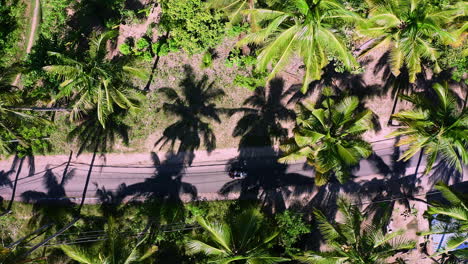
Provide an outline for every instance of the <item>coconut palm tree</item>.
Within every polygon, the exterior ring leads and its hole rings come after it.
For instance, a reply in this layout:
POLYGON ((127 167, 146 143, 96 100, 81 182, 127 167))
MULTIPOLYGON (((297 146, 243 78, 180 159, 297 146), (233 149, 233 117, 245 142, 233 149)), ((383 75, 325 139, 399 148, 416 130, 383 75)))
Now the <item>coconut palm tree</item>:
POLYGON ((315 181, 318 186, 326 184, 332 176, 336 177, 340 183, 344 183, 349 178, 351 166, 357 165, 362 158, 367 158, 372 152, 372 148, 370 144, 362 139, 362 134, 371 129, 372 127, 371 119, 373 114, 370 110, 359 111, 359 101, 357 97, 349 97, 339 100, 335 100, 327 88, 324 93, 325 98, 321 104, 304 103, 300 103, 294 130, 294 136, 285 143, 281 145, 281 150, 285 153, 279 161, 284 162, 297 160, 303 158, 307 158, 307 163, 315 168, 315 181))
POLYGON ((209 82, 208 77, 204 75, 201 80, 196 80, 191 68, 185 67, 186 76, 181 83, 181 93, 172 88, 161 88, 157 91, 161 93, 169 100, 163 104, 162 109, 166 114, 177 117, 177 121, 172 124, 165 129, 161 138, 157 141, 155 145, 162 144, 161 147, 170 142, 172 150, 176 142, 180 140, 180 144, 177 153, 184 152, 191 153, 200 147, 202 140, 208 152, 215 149, 216 145, 216 138, 209 122, 213 121, 220 123, 220 114, 223 110, 216 107, 215 100, 221 98, 225 94, 223 90, 215 87, 213 82, 209 82))
POLYGON ((78 156, 84 151, 90 151, 93 153, 85 184, 81 202, 78 211, 82 208, 85 199, 88 186, 97 153, 105 153, 112 149, 117 139, 120 138, 124 145, 128 145, 129 140, 128 133, 130 127, 125 123, 124 119, 128 112, 127 110, 121 108, 117 108, 106 117, 104 125, 99 118, 98 109, 94 109, 81 119, 78 125, 69 133, 68 138, 69 141, 77 141, 80 146, 78 152, 78 156))
POLYGON ((274 232, 271 228, 266 226, 263 217, 259 211, 255 209, 249 209, 237 215, 227 223, 211 222, 198 216, 197 220, 200 225, 208 235, 188 241, 187 246, 188 252, 192 254, 203 253, 209 257, 209 263, 234 263, 238 264, 243 263, 249 264, 254 263, 278 263, 290 260, 285 258, 272 256, 268 249, 272 244, 273 240, 278 236, 278 232, 274 232))
POLYGON ((136 239, 140 240, 136 242, 129 239, 128 235, 123 234, 122 229, 123 223, 119 225, 117 224, 115 219, 109 217, 108 222, 105 228, 106 232, 105 240, 92 250, 90 248, 86 248, 69 245, 63 245, 60 247, 65 254, 73 260, 85 264, 120 264, 141 263, 153 255, 157 250, 157 246, 152 246, 144 248, 144 244, 146 241, 146 237, 136 239))
POLYGON ((446 247, 434 254, 436 255, 447 254, 462 258, 467 257, 463 250, 457 250, 456 248, 463 244, 468 242, 468 196, 465 194, 459 193, 453 190, 445 184, 440 182, 434 187, 440 191, 445 199, 449 202, 448 204, 438 203, 433 203, 433 205, 428 208, 427 213, 437 220, 438 223, 432 226, 430 231, 422 233, 422 235, 435 234, 452 234, 453 236, 449 237, 446 243, 446 247))
POLYGON ((401 230, 385 234, 380 226, 376 226, 371 224, 367 224, 364 215, 360 212, 358 207, 352 205, 344 199, 340 198, 337 203, 338 209, 342 214, 344 218, 343 222, 329 222, 324 214, 320 210, 315 210, 314 213, 320 231, 331 251, 317 252, 308 252, 297 258, 301 263, 320 264, 330 263, 337 264, 341 263, 358 264, 373 264, 384 263, 387 258, 401 251, 414 248, 417 244, 413 241, 406 241, 401 237, 405 230, 401 230))
POLYGON ((268 79, 271 79, 286 66, 294 55, 298 55, 302 58, 305 68, 302 91, 306 91, 310 82, 321 78, 322 70, 330 61, 330 57, 340 61, 347 70, 351 70, 356 66, 357 62, 341 39, 338 32, 334 27, 337 23, 358 21, 359 16, 348 10, 337 0, 299 0, 295 1, 279 1, 272 7, 275 9, 254 9, 243 11, 248 15, 254 17, 260 28, 239 41, 238 45, 252 43, 265 46, 259 54, 257 67, 261 70, 265 70, 271 63, 272 68, 268 79))
POLYGON ((137 105, 136 101, 140 96, 131 81, 134 77, 142 79, 146 78, 146 74, 142 70, 130 66, 129 61, 124 58, 116 58, 111 60, 106 57, 106 45, 108 40, 116 36, 116 32, 110 31, 93 38, 90 42, 90 47, 88 53, 76 59, 70 57, 56 52, 49 52, 49 55, 57 59, 58 64, 46 66, 43 69, 53 75, 57 76, 63 80, 59 87, 60 91, 56 99, 63 98, 67 98, 73 102, 71 114, 71 119, 79 119, 79 116, 92 109, 96 109, 99 121, 104 127, 106 117, 117 108, 134 110, 137 105))
POLYGON ((388 136, 406 136, 396 144, 399 146, 409 145, 409 149, 399 158, 407 161, 417 153, 423 150, 427 157, 427 162, 425 174, 429 173, 437 159, 440 158, 450 166, 455 168, 461 172, 463 164, 468 164, 468 113, 456 99, 446 84, 434 84, 432 94, 425 92, 416 93, 410 96, 400 96, 405 100, 413 104, 415 109, 402 111, 392 116, 403 125, 388 136))
POLYGON ((422 71, 423 65, 430 66, 436 74, 441 70, 437 62, 438 53, 435 47, 435 42, 444 43, 448 43, 456 41, 456 34, 452 34, 448 29, 449 23, 458 16, 463 15, 463 11, 459 8, 452 7, 448 8, 443 5, 434 5, 425 0, 415 0, 411 1, 403 0, 367 0, 371 11, 368 19, 364 22, 360 24, 360 32, 373 38, 373 42, 369 46, 361 55, 365 55, 370 51, 378 49, 387 49, 390 53, 390 65, 393 75, 399 76, 402 69, 407 70, 409 75, 409 82, 413 84, 416 80, 416 75, 422 71), (424 61, 431 62, 425 64, 424 61))
POLYGON ((0 134, 0 155, 10 154, 9 144, 11 145, 9 141, 13 139, 18 139, 20 144, 25 144, 16 129, 20 127, 23 122, 29 122, 33 123, 40 120, 29 115, 11 108, 20 104, 21 99, 14 86, 11 84, 17 73, 12 67, 7 69, 0 69, 0 134))
POLYGON ((242 12, 245 10, 253 9, 257 0, 208 0, 208 7, 219 9, 223 11, 227 16, 232 24, 235 24, 241 22, 243 18, 242 12))

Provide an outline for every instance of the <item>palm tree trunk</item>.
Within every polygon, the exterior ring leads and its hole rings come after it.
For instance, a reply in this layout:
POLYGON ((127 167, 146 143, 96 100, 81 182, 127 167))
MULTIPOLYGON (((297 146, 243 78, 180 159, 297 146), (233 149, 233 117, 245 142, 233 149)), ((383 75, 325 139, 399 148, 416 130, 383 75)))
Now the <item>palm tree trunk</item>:
POLYGON ((71 160, 73 153, 72 149, 70 152, 68 161, 63 173, 62 178, 60 184, 60 186, 63 186, 64 184, 65 178, 66 180, 66 175, 68 171, 68 170, 71 160))
POLYGON ((100 142, 96 142, 92 158, 88 172, 84 188, 82 195, 81 202, 78 209, 78 212, 79 214, 86 198, 86 194, 88 187, 90 179, 92 173, 92 169, 94 165, 95 159, 97 154, 99 143, 100 142))
MULTIPOLYGON (((161 48, 161 44, 158 48, 158 49, 156 52, 156 58, 154 63, 152 69, 149 79, 144 89, 145 92, 149 91, 151 83, 154 77, 154 75, 155 73, 160 60, 160 56, 158 55, 161 48)), ((168 40, 169 36, 169 31, 165 34, 164 39, 168 40)))
POLYGON ((18 169, 16 174, 13 188, 12 195, 6 210, 4 214, 0 215, 2 216, 11 212, 11 210, 15 196, 16 193, 17 183, 19 176, 20 172, 21 172, 24 161, 25 157, 21 158, 18 169))
MULTIPOLYGON (((462 111, 465 111, 467 105, 468 97, 468 89, 465 90, 467 90, 466 92, 465 99, 463 105, 462 111)), ((463 84, 464 87, 466 87, 466 84, 463 84)))
POLYGON ((418 157, 418 162, 416 167, 415 172, 413 177, 416 178, 418 173, 418 170, 422 160, 424 149, 423 147, 420 152, 419 159, 418 157))
POLYGON ((390 126, 392 123, 393 118, 392 117, 395 113, 398 100, 399 90, 400 90, 400 86, 399 85, 396 91, 394 100, 391 114, 387 123, 387 126, 390 126))
POLYGON ((53 108, 41 107, 4 107, 7 109, 18 111, 30 111, 49 112, 69 112, 70 110, 71 109, 57 107, 53 108))

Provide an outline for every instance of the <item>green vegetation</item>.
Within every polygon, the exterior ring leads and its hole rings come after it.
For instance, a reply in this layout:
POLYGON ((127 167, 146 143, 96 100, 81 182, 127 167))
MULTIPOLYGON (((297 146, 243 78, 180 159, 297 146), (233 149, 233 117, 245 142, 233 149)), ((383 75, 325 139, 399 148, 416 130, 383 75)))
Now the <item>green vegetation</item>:
POLYGON ((294 130, 294 137, 280 147, 284 150, 284 155, 280 160, 285 162, 306 157, 308 164, 314 167, 315 171, 315 181, 317 185, 323 185, 327 183, 333 175, 337 178, 340 183, 345 183, 349 178, 352 165, 358 164, 360 159, 368 157, 372 152, 372 148, 370 144, 362 139, 362 134, 371 129, 373 124, 371 123, 372 113, 368 110, 362 111, 358 111, 359 101, 357 97, 348 97, 341 99, 332 98, 331 91, 327 88, 323 95, 325 97, 322 102, 314 104, 309 102, 299 104, 299 109, 296 122, 297 126, 294 130))
POLYGON ((450 167, 454 167, 460 172, 463 170, 462 165, 468 163, 468 150, 466 147, 468 144, 468 117, 467 112, 458 105, 454 95, 449 90, 447 83, 443 85, 436 83, 433 87, 433 91, 432 98, 429 98, 427 93, 416 93, 411 96, 400 96, 405 100, 413 104, 415 109, 411 110, 403 111, 394 115, 395 119, 399 121, 403 126, 389 136, 398 136, 402 135, 407 136, 397 144, 399 146, 409 144, 409 148, 400 159, 408 160, 413 156, 420 151, 424 151, 428 160, 425 171, 425 175, 429 173, 437 159, 439 158, 448 163, 450 167))
POLYGON ((385 234, 382 231, 382 227, 369 224, 365 224, 365 217, 356 206, 351 205, 347 200, 340 199, 337 205, 344 218, 344 222, 329 222, 324 214, 318 210, 313 213, 317 219, 320 232, 324 237, 331 250, 323 252, 313 252, 307 253, 303 256, 298 258, 301 262, 313 264, 338 263, 368 264, 369 263, 382 263, 397 252, 414 248, 416 243, 413 241, 405 241, 402 237, 404 230, 400 230, 385 234))
POLYGON ((190 54, 199 53, 213 47, 221 41, 225 26, 221 14, 217 11, 205 8, 204 3, 200 0, 189 0, 185 1, 171 0, 163 0, 161 3, 163 11, 160 25, 162 29, 169 33, 170 37, 175 40, 176 45, 190 54))
POLYGON ((451 236, 447 241, 445 248, 441 248, 440 251, 435 253, 435 255, 448 254, 449 258, 453 257, 461 259, 466 258, 466 249, 458 249, 456 248, 468 241, 468 200, 464 194, 455 191, 440 181, 435 188, 442 192, 443 197, 449 202, 448 204, 438 203, 433 204, 426 212, 430 219, 435 219, 439 222, 431 227, 431 231, 422 233, 425 235, 430 234, 450 234, 451 236))
POLYGON ((40 17, 32 18, 36 1, 0 0, 0 157, 12 161, 13 167, 0 169, 0 263, 85 264, 175 263, 186 264, 210 263, 255 264, 291 263, 378 264, 390 260, 405 264, 406 256, 422 254, 436 262, 461 263, 467 252, 456 248, 467 241, 467 195, 439 182, 433 192, 431 185, 440 180, 458 182, 468 161, 467 62, 468 41, 467 2, 459 0, 293 0, 289 1, 269 0, 40 0, 40 17), (129 181, 116 177, 113 189, 101 185, 97 155, 115 152, 151 152, 154 174, 141 179, 129 172, 129 181), (393 229, 393 224, 403 224, 409 230, 418 229, 423 221, 436 219, 441 223, 418 235, 442 234, 449 236, 446 246, 435 252, 426 251, 421 244, 405 239, 412 234, 393 229), (64 171, 44 166, 48 158, 41 158, 35 171, 35 155, 69 153, 78 155, 92 153, 86 172, 79 172, 82 162, 68 162, 64 171), (217 148, 239 148, 235 158, 200 165, 196 163, 197 149, 213 154, 217 148), (213 180, 200 168, 212 166, 233 179, 213 180), (33 20, 40 22, 31 53, 25 55, 33 20), (419 156, 418 162, 427 159, 425 173, 419 176, 409 159, 419 156), (18 178, 45 189, 17 191, 18 178), (84 204, 94 183, 96 204, 84 204), (225 185, 209 194, 208 189, 223 181, 225 185), (385 123, 391 115, 398 128, 385 123), (157 150, 169 152, 160 161, 157 150), (372 148, 375 142, 386 145, 383 149, 372 148), (370 167, 362 178, 360 166, 370 167), (447 201, 432 197, 440 192, 447 201), (184 178, 195 170, 198 177, 184 178), (381 138, 393 136, 396 143, 381 138), (260 148, 267 156, 256 155, 260 148), (232 201, 212 201, 221 197, 232 201), (237 169, 245 173, 236 178, 237 169), (305 164, 288 164, 300 160, 305 164))
POLYGON ((227 223, 210 223, 198 216, 197 221, 200 225, 208 234, 207 239, 197 240, 191 240, 187 242, 188 252, 193 254, 200 253, 206 254, 210 258, 211 262, 218 263, 228 263, 232 262, 241 263, 278 263, 288 261, 288 259, 274 256, 269 253, 268 249, 271 245, 274 239, 278 236, 277 232, 267 225, 260 212, 254 209, 244 209, 245 211, 232 218, 227 220, 227 223))
POLYGON ((12 63, 20 59, 22 52, 24 43, 22 40, 23 32, 25 29, 25 21, 24 17, 25 7, 26 6, 24 1, 7 0, 1 0, 0 3, 0 67, 6 67, 12 63))

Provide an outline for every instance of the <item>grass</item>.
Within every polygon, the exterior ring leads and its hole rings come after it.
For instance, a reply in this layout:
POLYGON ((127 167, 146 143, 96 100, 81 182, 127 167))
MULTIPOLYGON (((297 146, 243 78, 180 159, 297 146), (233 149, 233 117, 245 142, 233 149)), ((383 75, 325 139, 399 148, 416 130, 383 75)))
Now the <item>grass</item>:
MULTIPOLYGON (((182 52, 178 52, 162 58, 155 74, 151 92, 146 97, 141 108, 141 111, 132 116, 129 116, 127 121, 131 128, 130 135, 130 146, 126 147, 119 144, 115 146, 114 151, 119 153, 123 152, 128 153, 138 152, 159 151, 159 146, 155 149, 154 144, 162 135, 164 129, 175 121, 174 117, 166 115, 164 112, 158 110, 163 104, 165 99, 158 93, 153 91, 163 87, 169 87, 179 89, 180 82, 186 77, 183 68, 184 65, 189 65, 193 68, 196 80, 200 80, 205 73, 209 78, 210 82, 214 82, 216 87, 223 89, 226 95, 215 102, 218 108, 241 108, 243 101, 253 93, 246 88, 234 86, 233 80, 237 74, 241 73, 245 70, 234 67, 230 68, 224 64, 224 57, 217 58, 213 62, 213 66, 206 69, 199 69, 203 54, 190 56, 182 52)), ((212 123, 212 127, 217 138, 217 148, 236 148, 240 139, 232 137, 232 130, 235 126, 239 117, 230 117, 226 115, 221 115, 221 124, 212 123)), ((66 140, 66 133, 70 130, 70 126, 65 124, 67 117, 63 114, 58 114, 56 123, 58 127, 51 135, 51 144, 55 148, 47 154, 68 154, 71 148, 77 147, 66 140)), ((224 50, 229 48, 230 41, 223 45, 219 49, 224 50)), ((142 65, 146 68, 150 68, 149 62, 142 65)), ((167 147, 160 149, 166 151, 167 147)), ((228 52, 224 52, 227 56, 228 52)), ((202 146, 199 150, 203 150, 202 146)))

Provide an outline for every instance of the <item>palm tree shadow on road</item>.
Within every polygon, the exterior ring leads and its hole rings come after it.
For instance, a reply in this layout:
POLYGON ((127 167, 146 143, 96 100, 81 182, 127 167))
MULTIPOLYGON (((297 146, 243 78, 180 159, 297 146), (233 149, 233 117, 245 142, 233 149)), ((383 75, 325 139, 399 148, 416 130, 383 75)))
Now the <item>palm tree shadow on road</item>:
MULTIPOLYGON (((402 153, 401 148, 397 146, 395 146, 391 155, 390 166, 385 163, 382 158, 375 153, 373 153, 369 159, 371 165, 375 166, 379 174, 384 175, 384 179, 373 179, 363 183, 358 193, 367 199, 368 201, 373 202, 366 206, 366 213, 372 215, 374 223, 379 224, 384 227, 388 226, 394 209, 397 204, 403 204, 407 210, 410 210, 410 200, 418 191, 416 184, 416 179, 414 175, 406 176, 407 170, 410 165, 410 161, 399 160, 402 153)), ((399 138, 394 140, 398 142, 399 138)))
POLYGON ((287 107, 284 103, 290 94, 284 90, 284 81, 280 79, 273 79, 269 84, 268 88, 258 86, 253 95, 244 101, 244 107, 231 110, 229 114, 243 113, 233 132, 233 137, 240 137, 239 150, 239 156, 229 161, 226 167, 226 171, 241 169, 248 173, 244 179, 234 179, 226 184, 219 190, 219 194, 226 195, 233 193, 240 193, 239 200, 256 199, 260 200, 265 211, 269 213, 280 212, 286 209, 288 199, 312 192, 314 183, 312 178, 295 172, 287 172, 289 165, 276 162, 280 154, 272 147, 276 143, 288 137, 288 130, 283 126, 283 122, 293 121, 295 117, 295 112, 287 107))
POLYGON ((22 202, 33 203, 33 216, 30 220, 30 225, 37 227, 52 223, 56 224, 59 227, 63 226, 76 212, 75 203, 66 195, 65 186, 68 181, 72 179, 75 173, 75 169, 69 170, 59 182, 60 176, 56 175, 51 169, 47 168, 43 178, 43 182, 46 192, 32 191, 32 190, 21 193, 22 202))
POLYGON ((135 200, 142 198, 146 201, 161 203, 170 203, 176 205, 183 206, 182 195, 188 195, 193 200, 197 198, 197 191, 196 187, 189 183, 183 182, 183 178, 185 171, 184 154, 175 154, 171 152, 166 154, 166 158, 162 163, 156 153, 151 153, 155 169, 155 173, 151 178, 147 178, 142 182, 129 185, 120 185, 117 195, 119 202, 128 197, 135 200))

